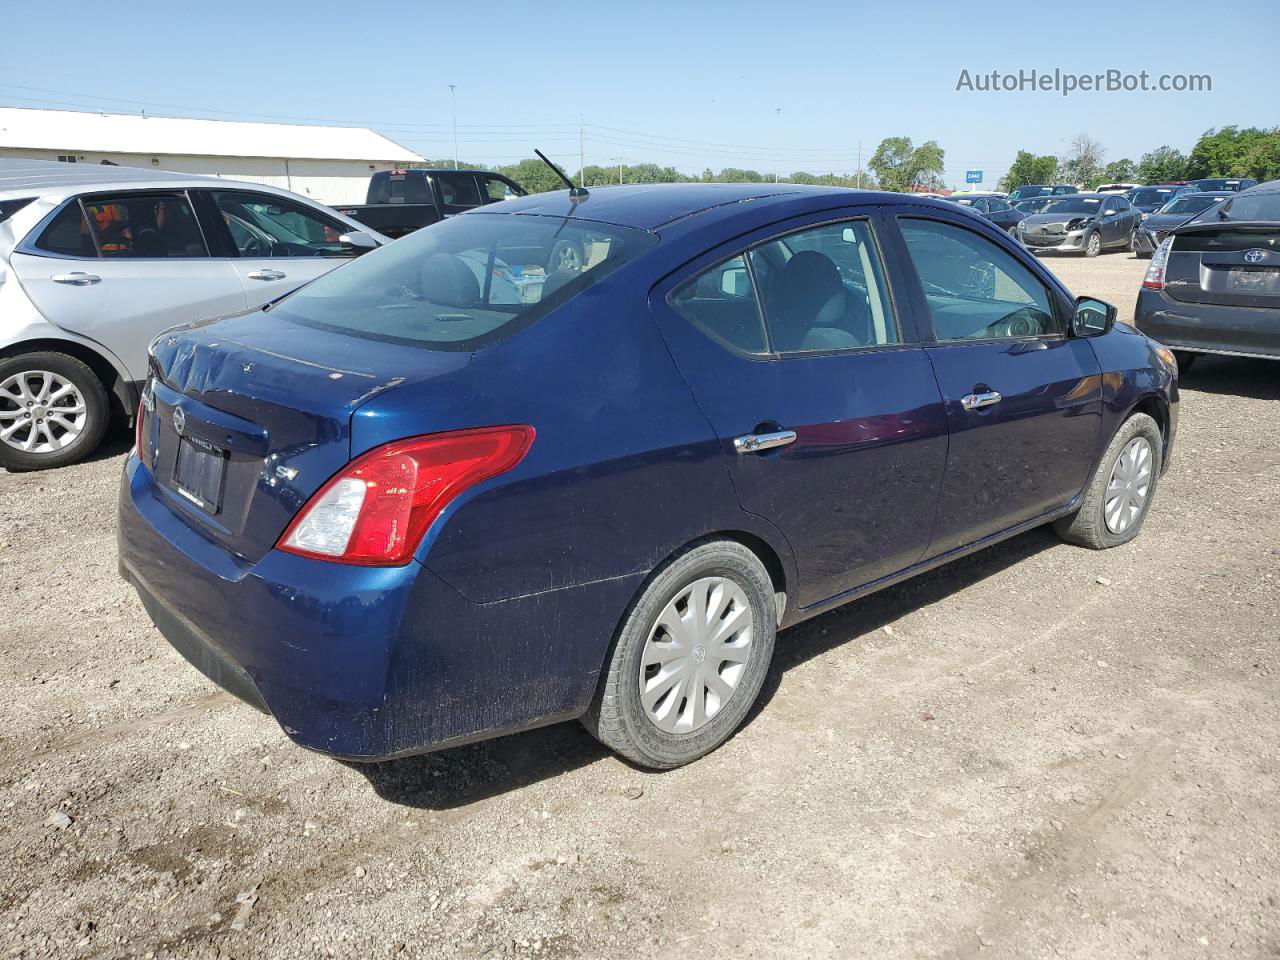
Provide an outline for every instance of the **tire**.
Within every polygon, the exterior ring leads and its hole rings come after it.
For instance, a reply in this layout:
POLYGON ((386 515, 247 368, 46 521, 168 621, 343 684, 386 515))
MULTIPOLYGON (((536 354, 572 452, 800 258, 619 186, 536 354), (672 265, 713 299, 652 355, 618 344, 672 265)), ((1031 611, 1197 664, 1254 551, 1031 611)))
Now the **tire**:
POLYGON ((1085 241, 1084 256, 1089 258, 1096 257, 1101 253, 1102 247, 1100 234, 1095 231, 1089 234, 1085 241))
POLYGON ((735 541, 717 540, 694 545, 666 564, 646 584, 620 624, 593 704, 581 721, 600 742, 637 765, 653 769, 671 769, 700 758, 723 744, 736 730, 756 700, 772 659, 777 620, 774 588, 766 568, 750 550, 735 541), (658 622, 675 616, 683 599, 690 620, 696 619, 699 591, 720 580, 719 594, 713 585, 703 596, 711 613, 706 622, 728 622, 748 609, 750 622, 729 634, 734 647, 713 647, 710 638, 693 635, 690 657, 674 656, 645 665, 650 638, 669 641, 673 637, 658 622), (658 694, 647 709, 640 690, 647 677, 658 694), (684 676, 665 694, 662 674, 674 665, 668 676, 683 672, 684 676), (745 649, 746 655, 719 659, 713 650, 745 649), (694 720, 699 697, 709 716, 699 726, 694 720), (731 687, 731 692, 721 700, 711 686, 713 677, 720 688, 731 687), (666 709, 666 730, 652 715, 666 709), (724 601, 723 617, 713 614, 724 601))
POLYGON ((109 400, 104 386, 89 367, 76 358, 58 352, 32 352, 0 360, 0 466, 16 471, 28 471, 60 467, 81 461, 99 445, 109 423, 109 400), (55 398, 47 408, 39 402, 50 397, 55 398), (51 416, 43 417, 30 415, 44 413, 46 409, 51 416), (23 424, 8 434, 15 424, 23 424))
POLYGON ((561 240, 553 246, 546 268, 548 274, 561 270, 580 272, 585 268, 585 255, 581 246, 576 242, 569 240, 561 240))
POLYGON ((1174 350, 1174 355, 1180 374, 1188 372, 1200 354, 1181 350, 1174 350))
POLYGON ((1154 500, 1159 480, 1162 452, 1162 437, 1156 421, 1146 414, 1134 413, 1121 426, 1114 436, 1085 492, 1082 504, 1074 515, 1060 519, 1054 525, 1055 531, 1067 542, 1095 549, 1105 549, 1121 545, 1136 537, 1154 500), (1128 519, 1122 529, 1108 523, 1107 510, 1112 498, 1107 495, 1120 456, 1140 440, 1146 441, 1146 490, 1135 515, 1124 512, 1128 519))
POLYGON ((1137 250, 1135 253, 1135 257, 1139 259, 1143 259, 1148 260, 1152 258, 1152 253, 1148 251, 1137 250))

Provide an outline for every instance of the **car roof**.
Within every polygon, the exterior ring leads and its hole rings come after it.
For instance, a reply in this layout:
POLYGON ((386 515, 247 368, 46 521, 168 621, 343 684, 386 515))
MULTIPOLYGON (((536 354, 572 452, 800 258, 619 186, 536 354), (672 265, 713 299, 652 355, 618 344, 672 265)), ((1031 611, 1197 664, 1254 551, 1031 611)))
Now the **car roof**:
POLYGON ((0 196, 41 196, 53 194, 66 195, 87 190, 118 187, 145 188, 188 184, 192 182, 229 182, 216 177, 113 165, 101 165, 8 158, 0 158, 0 196))
POLYGON ((663 183, 598 187, 591 187, 587 198, 576 203, 571 200, 567 190, 535 194, 476 209, 476 213, 499 213, 521 215, 542 215, 602 222, 644 230, 652 230, 695 215, 712 211, 725 217, 746 203, 757 207, 779 204, 802 197, 829 197, 838 201, 853 202, 860 197, 873 197, 880 200, 894 194, 853 190, 846 188, 764 183, 746 184, 663 183))

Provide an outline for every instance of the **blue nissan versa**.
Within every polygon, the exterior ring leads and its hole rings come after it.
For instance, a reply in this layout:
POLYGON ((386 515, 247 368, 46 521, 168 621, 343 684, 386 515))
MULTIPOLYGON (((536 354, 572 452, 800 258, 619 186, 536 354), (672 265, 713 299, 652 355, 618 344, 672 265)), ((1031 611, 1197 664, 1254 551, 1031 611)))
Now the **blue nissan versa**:
POLYGON ((386 759, 574 717, 632 762, 661 769, 694 760, 728 739, 759 694, 779 629, 1034 526, 1054 521, 1066 540, 1101 549, 1137 535, 1168 457, 1177 422, 1177 375, 1172 356, 1095 300, 1077 299, 1003 231, 944 201, 784 184, 605 187, 584 198, 562 192, 515 199, 457 216, 367 255, 259 311, 178 328, 157 339, 120 498, 120 565, 166 638, 211 679, 274 716, 296 743, 348 759, 386 759), (550 255, 565 241, 583 252, 569 268, 550 255))

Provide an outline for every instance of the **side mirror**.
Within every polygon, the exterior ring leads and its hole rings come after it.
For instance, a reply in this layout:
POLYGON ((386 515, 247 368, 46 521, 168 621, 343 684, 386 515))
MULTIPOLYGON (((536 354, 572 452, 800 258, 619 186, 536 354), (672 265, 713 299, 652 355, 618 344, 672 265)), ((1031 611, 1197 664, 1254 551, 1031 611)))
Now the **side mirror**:
POLYGON ((1097 299, 1083 296, 1076 298, 1071 325, 1073 335, 1079 337, 1091 337, 1103 335, 1111 330, 1114 326, 1117 314, 1117 307, 1097 299))
POLYGON ((748 296, 751 292, 749 277, 746 268, 737 268, 724 271, 721 276, 721 291, 724 295, 736 298, 748 296))
POLYGON ((343 248, 361 253, 376 249, 378 245, 376 240, 371 236, 362 232, 351 232, 340 235, 338 242, 343 248))

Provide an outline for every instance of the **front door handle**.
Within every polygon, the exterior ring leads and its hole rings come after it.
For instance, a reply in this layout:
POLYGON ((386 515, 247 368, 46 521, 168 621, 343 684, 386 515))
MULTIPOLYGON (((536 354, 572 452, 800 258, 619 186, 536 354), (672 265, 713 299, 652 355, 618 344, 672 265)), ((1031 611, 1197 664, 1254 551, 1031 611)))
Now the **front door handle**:
POLYGON ((99 276, 77 271, 68 273, 53 275, 51 278, 53 282, 64 284, 80 286, 86 286, 102 282, 99 276))
POLYGON ((989 406, 999 403, 1003 399, 1001 393, 994 391, 979 393, 973 393, 963 396, 960 401, 962 406, 966 411, 970 411, 989 406))
POLYGON ((775 432, 747 435, 735 438, 733 442, 735 450, 738 454, 746 454, 755 453, 788 445, 796 441, 797 435, 795 431, 784 430, 775 432))
POLYGON ((271 281, 284 279, 287 275, 280 271, 272 269, 263 269, 250 272, 247 275, 248 278, 262 281, 271 281))

